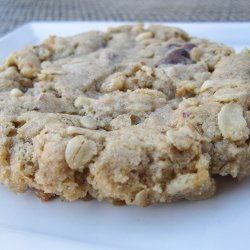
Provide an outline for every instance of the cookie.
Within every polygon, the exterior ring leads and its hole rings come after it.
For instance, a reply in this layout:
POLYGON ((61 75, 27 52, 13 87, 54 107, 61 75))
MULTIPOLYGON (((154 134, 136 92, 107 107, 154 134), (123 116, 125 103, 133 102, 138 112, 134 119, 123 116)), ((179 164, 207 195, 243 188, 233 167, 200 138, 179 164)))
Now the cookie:
POLYGON ((249 163, 250 159, 249 135, 250 117, 250 52, 246 49, 237 55, 232 48, 206 40, 192 37, 182 30, 172 27, 153 25, 146 28, 141 24, 111 28, 106 32, 93 31, 66 38, 51 36, 40 45, 27 47, 10 55, 3 63, 0 68, 0 182, 15 192, 24 192, 28 189, 33 189, 38 197, 46 201, 57 196, 64 200, 72 201, 82 199, 108 200, 114 204, 123 204, 145 206, 159 202, 170 202, 179 199, 197 200, 208 198, 214 194, 216 186, 214 175, 229 175, 240 179, 250 173, 249 163))

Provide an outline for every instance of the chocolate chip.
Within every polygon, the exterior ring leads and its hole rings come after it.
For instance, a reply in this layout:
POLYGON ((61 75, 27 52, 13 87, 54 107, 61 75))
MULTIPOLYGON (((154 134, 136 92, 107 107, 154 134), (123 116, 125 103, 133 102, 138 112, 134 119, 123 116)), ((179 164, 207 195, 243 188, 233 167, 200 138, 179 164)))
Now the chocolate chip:
POLYGON ((187 64, 191 63, 191 61, 189 53, 185 49, 181 48, 182 49, 177 49, 171 52, 164 58, 159 61, 156 65, 157 66, 159 66, 161 64, 187 64))
POLYGON ((105 41, 101 41, 100 44, 100 48, 105 48, 107 46, 107 42, 105 41))
POLYGON ((183 111, 182 114, 183 118, 187 118, 191 116, 189 115, 193 114, 189 111, 183 111))
POLYGON ((179 49, 175 50, 168 55, 172 54, 175 58, 177 55, 177 57, 181 56, 186 58, 190 58, 189 53, 184 49, 179 49))
POLYGON ((186 43, 183 47, 183 49, 187 50, 185 51, 190 51, 195 47, 198 45, 191 43, 186 43))

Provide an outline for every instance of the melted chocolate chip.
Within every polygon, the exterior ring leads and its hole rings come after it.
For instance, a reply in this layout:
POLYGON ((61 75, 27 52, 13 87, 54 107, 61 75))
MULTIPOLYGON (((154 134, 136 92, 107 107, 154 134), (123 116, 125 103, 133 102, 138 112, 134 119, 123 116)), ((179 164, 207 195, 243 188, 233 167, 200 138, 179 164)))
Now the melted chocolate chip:
POLYGON ((174 50, 168 54, 167 55, 167 56, 159 61, 156 65, 157 66, 159 66, 161 64, 187 64, 191 63, 191 61, 190 56, 188 51, 182 48, 174 50))

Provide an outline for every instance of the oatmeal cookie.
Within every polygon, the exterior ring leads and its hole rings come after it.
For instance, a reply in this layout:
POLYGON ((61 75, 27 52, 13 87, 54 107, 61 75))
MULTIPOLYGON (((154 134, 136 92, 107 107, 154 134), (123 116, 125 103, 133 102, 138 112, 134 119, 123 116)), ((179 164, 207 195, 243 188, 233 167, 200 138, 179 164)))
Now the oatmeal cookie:
POLYGON ((203 39, 193 38, 182 30, 172 27, 153 25, 146 28, 141 24, 111 28, 106 32, 93 31, 66 38, 51 36, 40 45, 27 47, 10 55, 0 67, 0 182, 15 192, 23 192, 31 188, 39 198, 48 200, 56 196, 69 201, 94 198, 100 201, 107 200, 115 204, 123 204, 145 206, 159 202, 169 202, 179 199, 197 200, 208 198, 214 194, 216 185, 214 175, 229 175, 240 179, 250 173, 250 155, 249 138, 250 116, 250 52, 246 49, 237 55, 232 48, 203 39))

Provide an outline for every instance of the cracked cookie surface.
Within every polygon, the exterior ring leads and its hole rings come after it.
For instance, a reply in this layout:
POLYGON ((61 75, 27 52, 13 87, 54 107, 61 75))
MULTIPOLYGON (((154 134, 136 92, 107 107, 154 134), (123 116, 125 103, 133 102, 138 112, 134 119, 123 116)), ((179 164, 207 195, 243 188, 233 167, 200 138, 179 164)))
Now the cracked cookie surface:
POLYGON ((177 28, 153 25, 146 28, 141 24, 111 28, 106 32, 93 31, 66 38, 51 36, 40 45, 27 47, 10 55, 0 67, 0 182, 16 192, 23 192, 30 188, 43 200, 48 200, 56 196, 71 201, 79 199, 87 200, 91 198, 110 201, 114 204, 123 204, 145 206, 159 202, 169 202, 179 199, 197 200, 208 198, 214 194, 216 185, 213 175, 229 175, 239 179, 249 174, 250 151, 249 142, 250 112, 250 52, 246 49, 237 55, 232 48, 202 39, 190 37, 187 33, 177 28))

